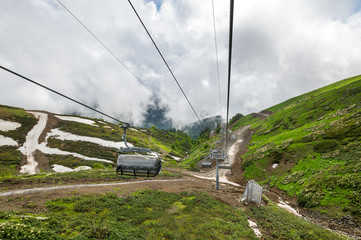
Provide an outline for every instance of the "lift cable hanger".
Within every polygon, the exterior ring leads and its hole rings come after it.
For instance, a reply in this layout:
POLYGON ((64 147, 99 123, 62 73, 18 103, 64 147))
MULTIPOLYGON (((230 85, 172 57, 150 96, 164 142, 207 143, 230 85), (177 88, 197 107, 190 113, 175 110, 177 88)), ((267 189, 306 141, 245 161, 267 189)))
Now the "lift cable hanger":
POLYGON ((63 97, 80 105, 107 117, 117 122, 121 123, 125 123, 125 122, 120 120, 96 109, 78 101, 59 92, 53 89, 41 84, 22 75, 7 68, 0 65, 0 68, 21 78, 39 86, 54 93, 63 97))
POLYGON ((153 44, 157 50, 161 57, 171 74, 176 83, 186 99, 191 108, 201 124, 203 127, 203 124, 193 106, 182 88, 174 74, 164 57, 154 40, 150 34, 144 23, 140 17, 138 13, 133 5, 130 0, 128 0, 128 1, 136 15, 141 23, 147 34, 151 40, 153 44))

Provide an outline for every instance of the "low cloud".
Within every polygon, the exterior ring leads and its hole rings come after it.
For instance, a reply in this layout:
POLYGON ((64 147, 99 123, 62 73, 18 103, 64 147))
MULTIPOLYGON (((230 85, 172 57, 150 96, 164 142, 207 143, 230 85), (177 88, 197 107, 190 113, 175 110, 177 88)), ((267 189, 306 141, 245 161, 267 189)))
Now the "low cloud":
MULTIPOLYGON (((249 2, 235 1, 232 76, 230 103, 230 115, 240 112, 244 114, 264 109, 287 99, 344 78, 360 74, 361 56, 361 16, 357 0, 339 0, 325 1, 297 0, 293 1, 281 0, 263 1, 258 0, 249 2)), ((100 110, 135 124, 142 124, 146 108, 151 101, 152 93, 118 62, 55 1, 45 0, 0 1, 0 30, 2 34, 0 41, 0 64, 80 101, 96 107, 100 110)), ((208 116, 220 114, 211 2, 184 0, 179 1, 169 0, 156 1, 134 0, 133 3, 157 43, 186 94, 199 115, 208 116)), ((156 93, 162 106, 169 107, 168 117, 178 126, 198 120, 177 86, 129 5, 126 1, 61 1, 109 47, 146 86, 156 93)), ((96 116, 86 109, 0 70, 0 104, 65 113, 75 112, 96 116)), ((222 113, 225 118, 227 84, 229 3, 215 0, 221 88, 222 113)))

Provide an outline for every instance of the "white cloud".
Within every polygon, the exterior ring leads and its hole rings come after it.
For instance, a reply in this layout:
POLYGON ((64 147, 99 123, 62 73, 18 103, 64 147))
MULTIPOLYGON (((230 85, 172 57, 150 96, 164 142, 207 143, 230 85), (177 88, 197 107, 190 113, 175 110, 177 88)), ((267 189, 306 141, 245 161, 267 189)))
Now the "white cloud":
MULTIPOLYGON (((360 1, 352 0, 298 0, 292 1, 282 0, 235 2, 231 100, 230 109, 233 116, 236 112, 247 113, 264 109, 296 95, 306 92, 344 78, 360 74, 361 57, 361 24, 360 1)), ((24 0, 14 1, 6 0, 0 2, 0 29, 2 36, 0 40, 1 64, 87 104, 128 121, 141 122, 142 113, 150 98, 150 93, 67 13, 56 1, 42 0, 24 0)), ((168 62, 196 111, 203 116, 219 113, 219 105, 211 1, 177 0, 156 1, 159 7, 151 0, 132 0, 135 6, 168 62)), ((87 26, 149 87, 157 89, 163 102, 171 107, 169 115, 178 123, 196 121, 194 115, 132 10, 127 1, 79 1, 61 0, 65 5, 87 26)), ((60 113, 78 111, 87 114, 92 114, 88 110, 0 70, 0 103, 33 109, 42 109, 60 113)), ((226 106, 228 46, 228 2, 215 0, 223 115, 226 106)))

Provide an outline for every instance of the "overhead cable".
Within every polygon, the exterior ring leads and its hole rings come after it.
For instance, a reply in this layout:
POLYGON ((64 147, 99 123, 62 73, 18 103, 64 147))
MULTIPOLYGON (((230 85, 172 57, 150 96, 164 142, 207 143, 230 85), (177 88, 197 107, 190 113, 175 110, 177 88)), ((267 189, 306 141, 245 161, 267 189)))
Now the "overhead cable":
POLYGON ((114 117, 111 116, 96 109, 89 106, 63 94, 53 89, 41 84, 22 75, 7 68, 0 65, 0 68, 21 78, 39 86, 54 93, 63 97, 80 105, 107 117, 117 122, 124 123, 126 122, 124 122, 119 120, 114 117))
POLYGON ((229 33, 229 48, 228 67, 228 82, 227 101, 227 107, 226 126, 226 141, 225 148, 227 152, 228 131, 228 127, 229 123, 228 124, 229 118, 229 107, 230 91, 231 73, 231 69, 232 51, 232 47, 233 29, 233 20, 234 4, 234 0, 230 0, 230 14, 229 33))
POLYGON ((172 76, 175 81, 186 99, 191 108, 201 124, 202 126, 203 124, 195 110, 190 101, 186 95, 184 91, 179 83, 171 69, 157 45, 143 22, 138 13, 133 5, 130 0, 128 0, 128 1, 131 6, 133 10, 137 16, 143 27, 147 33, 152 42, 155 47, 166 65, 172 76))
POLYGON ((140 83, 149 91, 153 94, 155 93, 150 89, 150 88, 146 86, 144 82, 139 78, 116 56, 101 40, 86 26, 65 6, 60 0, 57 0, 57 1, 72 17, 92 35, 107 51, 123 66, 127 71, 133 75, 136 80, 140 83))
POLYGON ((214 4, 214 0, 212 0, 212 4, 213 20, 214 35, 215 45, 216 56, 217 72, 218 82, 219 98, 219 102, 220 114, 222 117, 221 100, 221 96, 220 81, 219 64, 218 54, 217 39, 216 28, 215 17, 214 4))

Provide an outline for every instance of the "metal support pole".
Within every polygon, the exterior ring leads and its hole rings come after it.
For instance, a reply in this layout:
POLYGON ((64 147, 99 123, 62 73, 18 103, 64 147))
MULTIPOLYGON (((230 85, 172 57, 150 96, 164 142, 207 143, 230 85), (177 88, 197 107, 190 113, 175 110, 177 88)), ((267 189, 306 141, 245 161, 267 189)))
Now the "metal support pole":
POLYGON ((219 161, 217 158, 216 163, 216 184, 215 189, 219 190, 220 189, 219 182, 219 161))
POLYGON ((125 124, 124 123, 121 127, 124 129, 123 140, 124 138, 124 143, 127 148, 129 148, 129 147, 126 140, 126 129, 130 127, 129 126, 125 124))

